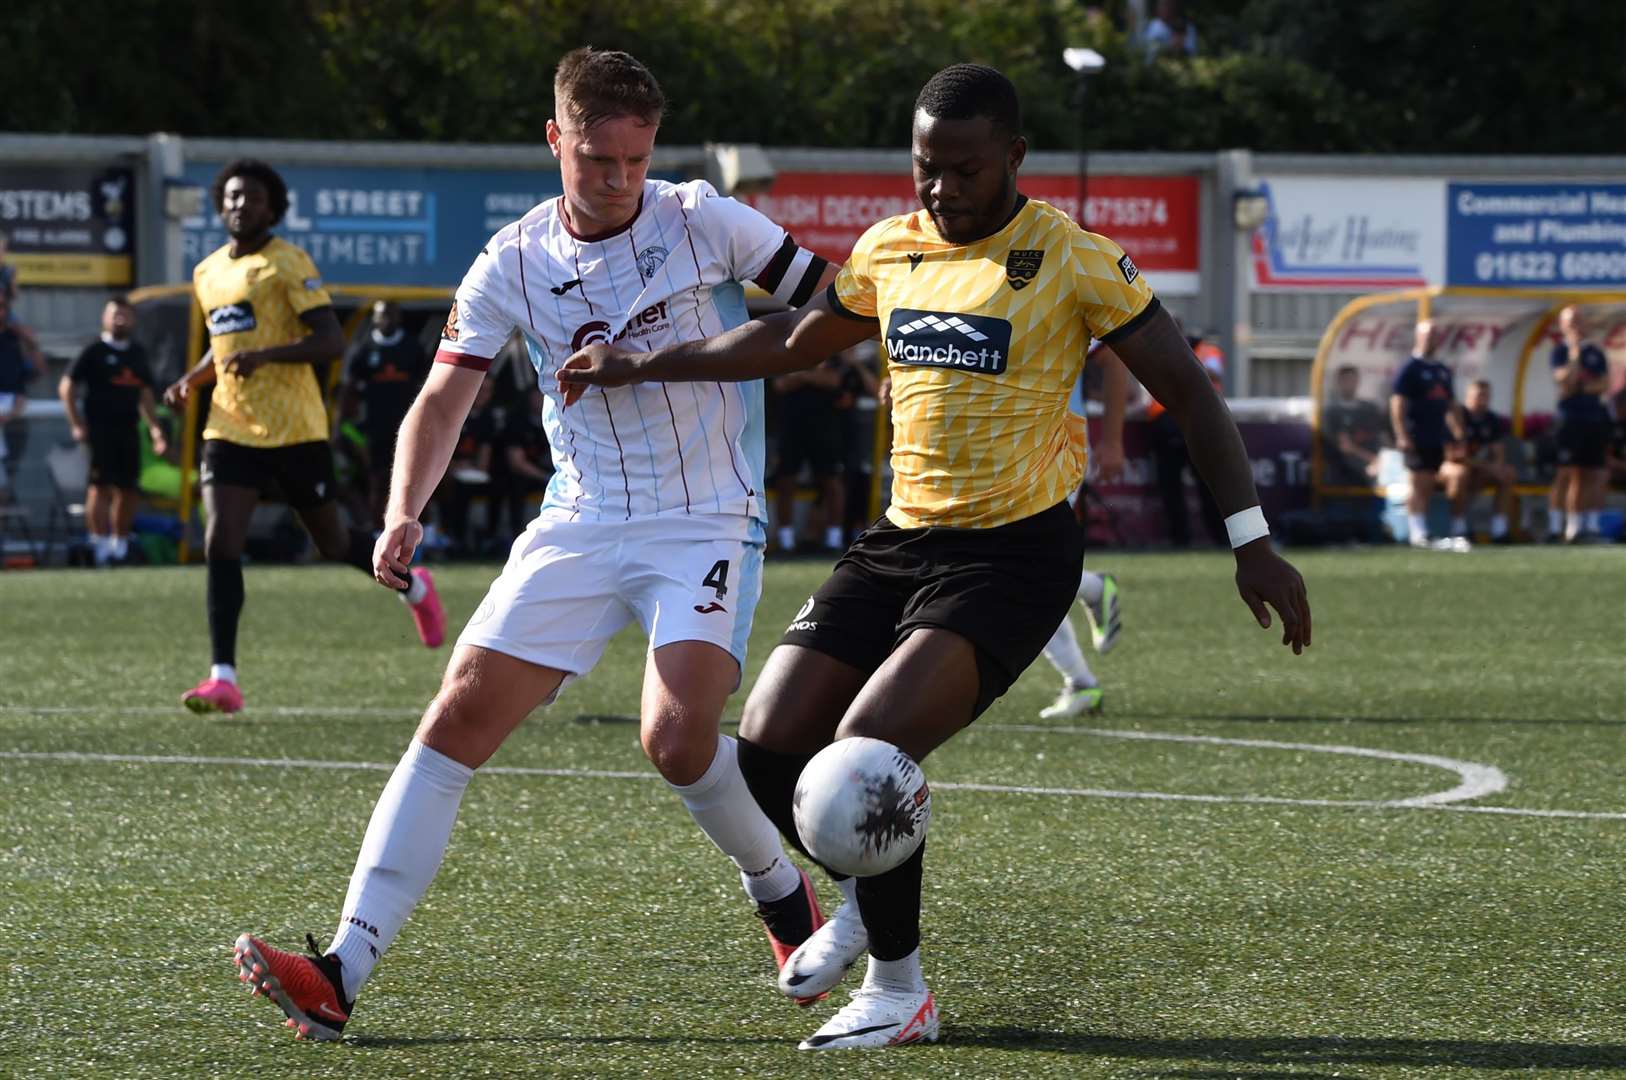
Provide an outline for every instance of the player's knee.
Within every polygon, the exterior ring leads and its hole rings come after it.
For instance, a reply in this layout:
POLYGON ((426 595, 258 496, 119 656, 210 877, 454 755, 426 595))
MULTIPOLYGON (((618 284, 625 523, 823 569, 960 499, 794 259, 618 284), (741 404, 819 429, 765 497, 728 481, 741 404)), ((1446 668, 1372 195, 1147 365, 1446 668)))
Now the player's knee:
POLYGON ((640 739, 646 756, 663 778, 673 785, 685 786, 696 782, 703 776, 716 756, 718 744, 716 724, 694 725, 685 723, 679 718, 668 715, 644 722, 640 739))

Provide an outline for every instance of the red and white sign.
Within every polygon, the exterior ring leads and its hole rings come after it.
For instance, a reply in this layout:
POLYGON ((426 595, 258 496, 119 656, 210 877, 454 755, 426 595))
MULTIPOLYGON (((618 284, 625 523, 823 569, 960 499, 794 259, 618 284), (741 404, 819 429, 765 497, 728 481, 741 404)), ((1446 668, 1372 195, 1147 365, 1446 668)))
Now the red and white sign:
MULTIPOLYGON (((1199 290, 1198 178, 1186 176, 1093 176, 1089 178, 1088 227, 1107 236, 1122 246, 1156 291, 1173 295, 1195 295, 1199 290)), ((797 241, 836 263, 846 259, 861 233, 884 217, 914 212, 921 207, 909 176, 869 173, 790 173, 779 173, 771 187, 744 199, 792 233, 797 241)), ((1048 202, 1076 218, 1079 185, 1076 176, 1022 176, 1019 187, 1028 196, 1048 202)))

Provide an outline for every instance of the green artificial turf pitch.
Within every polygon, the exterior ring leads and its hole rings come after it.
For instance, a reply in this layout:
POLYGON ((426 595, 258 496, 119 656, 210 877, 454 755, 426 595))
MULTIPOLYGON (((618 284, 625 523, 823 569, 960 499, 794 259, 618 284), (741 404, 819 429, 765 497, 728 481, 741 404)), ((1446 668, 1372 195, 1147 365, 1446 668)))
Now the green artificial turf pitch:
MULTIPOLYGON (((439 678, 446 654, 423 651, 398 603, 346 568, 250 568, 240 656, 248 709, 234 718, 196 719, 175 704, 207 660, 201 569, 0 574, 0 1075, 77 1077, 724 1076, 1017 1076, 1219 1078, 1602 1076, 1626 1073, 1626 667, 1620 650, 1626 550, 1492 549, 1461 555, 1392 551, 1302 554, 1315 612, 1315 647, 1296 659, 1234 597, 1226 555, 1091 557, 1124 586, 1125 636, 1095 667, 1109 690, 1104 717, 1039 722, 1058 680, 1041 659, 985 717, 925 763, 935 794, 925 898, 925 970, 943 1013, 940 1045, 818 1056, 794 1048, 845 997, 802 1011, 774 992, 768 946, 732 872, 641 758, 635 724, 643 642, 623 634, 594 673, 518 731, 491 764, 524 770, 475 778, 439 878, 365 990, 342 1045, 294 1043, 274 1006, 250 998, 233 974, 229 943, 243 929, 288 948, 330 935, 371 806, 439 678), (266 765, 265 759, 373 765, 340 770, 266 765), (1431 796, 1459 800, 1433 807, 1395 804, 1431 796)), ((826 567, 770 561, 747 681, 826 567)), ((494 567, 438 569, 453 628, 475 608, 494 567)))

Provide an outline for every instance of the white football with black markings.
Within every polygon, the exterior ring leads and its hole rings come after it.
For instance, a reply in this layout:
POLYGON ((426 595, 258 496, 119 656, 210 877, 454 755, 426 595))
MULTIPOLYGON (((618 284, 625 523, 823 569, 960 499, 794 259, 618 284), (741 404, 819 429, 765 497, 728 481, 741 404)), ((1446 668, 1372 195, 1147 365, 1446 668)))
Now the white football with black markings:
POLYGON ((794 821, 805 847, 821 864, 838 873, 862 877, 885 873, 909 859, 923 842, 931 815, 930 791, 920 766, 899 748, 886 741, 865 737, 840 739, 815 755, 801 773, 794 795, 794 821))

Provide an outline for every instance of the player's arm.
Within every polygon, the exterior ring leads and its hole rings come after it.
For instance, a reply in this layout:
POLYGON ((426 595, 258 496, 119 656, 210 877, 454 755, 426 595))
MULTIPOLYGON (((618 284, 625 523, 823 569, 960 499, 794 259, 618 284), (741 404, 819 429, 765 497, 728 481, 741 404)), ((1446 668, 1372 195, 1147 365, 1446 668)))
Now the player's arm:
POLYGON ((1263 523, 1250 460, 1234 420, 1169 313, 1160 308, 1138 326, 1109 344, 1131 373, 1160 401, 1182 430, 1193 463, 1227 520, 1237 565, 1236 580, 1239 593, 1263 628, 1271 626, 1268 606, 1276 609, 1282 621, 1283 643, 1298 653, 1311 642, 1311 616, 1302 576, 1273 550, 1263 523))
POLYGON ((306 364, 324 361, 342 353, 345 345, 343 334, 332 306, 322 306, 302 312, 299 318, 311 332, 291 343, 258 350, 248 350, 234 354, 226 362, 227 371, 247 377, 260 366, 267 364, 306 364))
POLYGON ((1398 392, 1390 395, 1389 404, 1390 419, 1397 448, 1403 451, 1409 451, 1411 447, 1411 440, 1405 424, 1407 402, 1407 398, 1398 392))
POLYGON ((1104 482, 1115 480, 1122 474, 1125 463, 1123 443, 1124 422, 1127 409, 1130 378, 1128 370, 1122 361, 1109 346, 1099 345, 1089 356, 1087 362, 1101 365, 1103 374, 1102 393, 1102 438, 1092 452, 1096 464, 1098 480, 1104 482))
POLYGON ((575 403, 590 385, 613 387, 648 381, 743 381, 777 376, 814 367, 828 356, 851 347, 876 334, 876 320, 837 310, 830 304, 830 287, 840 268, 828 265, 821 275, 813 299, 803 307, 753 320, 713 338, 679 343, 649 352, 635 354, 606 344, 594 344, 572 355, 556 373, 565 406, 575 403))
POLYGON ((1459 401, 1453 399, 1448 409, 1446 418, 1447 426, 1454 442, 1461 444, 1466 443, 1466 424, 1462 406, 1459 401))
POLYGON ((138 410, 147 426, 153 452, 158 455, 163 455, 167 449, 167 440, 165 432, 156 411, 156 399, 150 386, 142 386, 138 400, 138 410))
POLYGON ((439 363, 433 365, 423 387, 404 418, 398 436, 391 478, 391 489, 381 534, 374 548, 374 576, 380 583, 394 589, 407 588, 410 563, 423 531, 418 517, 444 475, 458 441, 460 432, 486 373, 481 368, 439 363))
POLYGON ((75 384, 70 371, 62 376, 58 384, 58 395, 63 405, 66 416, 69 422, 73 438, 80 443, 87 439, 87 430, 78 408, 75 390, 75 384))
POLYGON ((212 348, 205 352, 196 365, 165 389, 161 399, 170 408, 181 408, 192 391, 214 382, 216 376, 212 348))

